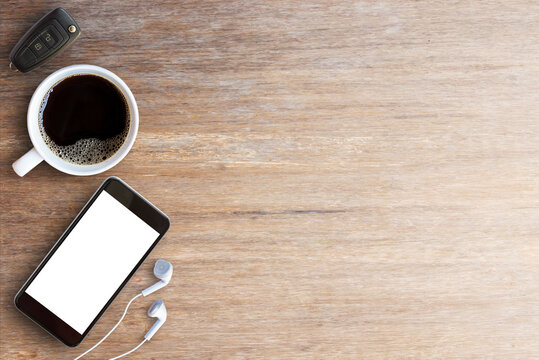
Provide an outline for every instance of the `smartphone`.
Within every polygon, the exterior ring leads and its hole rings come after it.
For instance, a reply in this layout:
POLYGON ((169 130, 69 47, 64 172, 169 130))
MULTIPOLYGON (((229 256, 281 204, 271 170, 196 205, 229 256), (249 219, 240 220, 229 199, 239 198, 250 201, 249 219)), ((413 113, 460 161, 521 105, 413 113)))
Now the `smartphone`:
POLYGON ((167 231, 170 225, 168 217, 120 179, 115 177, 109 177, 98 189, 35 270, 16 295, 15 304, 20 311, 60 341, 69 346, 76 346, 81 342, 167 231))

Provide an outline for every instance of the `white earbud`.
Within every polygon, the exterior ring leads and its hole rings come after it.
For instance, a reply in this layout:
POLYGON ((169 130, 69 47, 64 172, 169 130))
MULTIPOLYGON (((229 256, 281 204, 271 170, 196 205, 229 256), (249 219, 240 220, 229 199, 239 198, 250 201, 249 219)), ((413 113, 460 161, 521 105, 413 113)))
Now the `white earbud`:
POLYGON ((154 302, 151 306, 148 311, 148 315, 151 317, 156 317, 157 320, 148 332, 144 337, 144 340, 135 347, 129 351, 113 358, 108 360, 115 360, 123 357, 132 353, 142 346, 145 342, 150 340, 153 336, 164 323, 167 317, 167 312, 163 300, 159 299, 154 302))
POLYGON ((145 336, 145 340, 150 340, 152 337, 164 323, 167 317, 167 313, 165 305, 163 300, 159 299, 154 302, 151 306, 148 311, 148 315, 151 317, 156 317, 157 320, 145 336))
POLYGON ((142 296, 146 296, 166 286, 170 281, 172 276, 173 270, 172 264, 165 260, 159 260, 156 261, 154 268, 154 275, 161 280, 153 285, 142 291, 142 296))

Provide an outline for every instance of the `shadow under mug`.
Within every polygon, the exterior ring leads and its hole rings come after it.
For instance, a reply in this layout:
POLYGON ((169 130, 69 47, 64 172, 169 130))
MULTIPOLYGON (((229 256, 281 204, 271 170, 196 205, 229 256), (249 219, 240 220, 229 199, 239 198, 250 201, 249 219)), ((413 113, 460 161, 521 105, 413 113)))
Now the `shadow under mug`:
POLYGON ((14 171, 21 177, 44 160, 53 167, 65 173, 84 176, 97 174, 106 171, 120 162, 127 154, 133 145, 138 131, 139 119, 138 109, 134 96, 126 84, 114 73, 101 67, 90 65, 73 65, 61 69, 48 76, 36 89, 29 104, 27 116, 27 125, 30 138, 34 147, 12 164, 14 171), (109 158, 96 164, 84 165, 69 162, 55 155, 45 143, 40 131, 39 119, 42 101, 50 89, 59 82, 68 77, 76 75, 88 75, 88 74, 102 77, 114 84, 123 94, 128 105, 130 120, 130 127, 123 145, 109 158))

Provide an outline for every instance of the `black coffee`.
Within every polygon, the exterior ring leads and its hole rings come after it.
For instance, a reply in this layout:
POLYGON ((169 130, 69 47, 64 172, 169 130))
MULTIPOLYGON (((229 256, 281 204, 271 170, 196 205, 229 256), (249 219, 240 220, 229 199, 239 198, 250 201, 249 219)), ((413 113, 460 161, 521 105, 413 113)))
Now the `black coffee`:
POLYGON ((125 97, 117 87, 107 80, 99 76, 93 75, 75 75, 62 80, 51 88, 45 97, 40 112, 40 127, 42 136, 50 149, 58 156, 65 160, 78 164, 93 164, 101 162, 109 158, 121 147, 127 136, 130 124, 128 107, 125 97))

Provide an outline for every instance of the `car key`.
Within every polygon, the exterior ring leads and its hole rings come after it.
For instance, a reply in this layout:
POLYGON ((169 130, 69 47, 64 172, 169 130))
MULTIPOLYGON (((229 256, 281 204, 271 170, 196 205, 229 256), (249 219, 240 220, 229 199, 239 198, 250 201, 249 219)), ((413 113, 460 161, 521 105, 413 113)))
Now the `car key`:
POLYGON ((29 29, 17 43, 9 55, 10 62, 10 68, 25 73, 32 70, 57 55, 72 43, 80 34, 80 28, 73 18, 62 8, 58 8, 48 13, 29 29))

